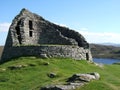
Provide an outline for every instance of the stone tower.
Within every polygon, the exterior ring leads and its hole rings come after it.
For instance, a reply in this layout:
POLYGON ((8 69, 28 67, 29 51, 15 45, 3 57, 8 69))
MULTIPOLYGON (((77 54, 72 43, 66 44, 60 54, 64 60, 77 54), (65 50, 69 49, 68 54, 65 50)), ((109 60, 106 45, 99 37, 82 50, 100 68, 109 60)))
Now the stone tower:
POLYGON ((40 16, 29 11, 25 9, 22 9, 20 13, 14 19, 9 29, 9 30, 5 46, 0 62, 4 62, 11 59, 12 58, 23 56, 41 56, 41 54, 46 54, 46 56, 51 57, 67 57, 79 60, 83 59, 86 60, 92 60, 92 56, 89 47, 89 45, 83 36, 77 32, 68 28, 57 25, 46 20, 40 16))

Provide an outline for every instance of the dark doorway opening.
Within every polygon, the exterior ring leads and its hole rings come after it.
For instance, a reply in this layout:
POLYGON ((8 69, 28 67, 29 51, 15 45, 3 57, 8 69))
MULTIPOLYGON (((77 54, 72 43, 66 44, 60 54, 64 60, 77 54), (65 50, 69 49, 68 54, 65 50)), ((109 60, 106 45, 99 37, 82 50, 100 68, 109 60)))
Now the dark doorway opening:
POLYGON ((15 26, 17 37, 17 38, 19 42, 20 45, 22 40, 20 31, 21 21, 18 21, 16 28, 15 26))
POLYGON ((89 55, 90 54, 86 53, 86 60, 89 60, 89 55))

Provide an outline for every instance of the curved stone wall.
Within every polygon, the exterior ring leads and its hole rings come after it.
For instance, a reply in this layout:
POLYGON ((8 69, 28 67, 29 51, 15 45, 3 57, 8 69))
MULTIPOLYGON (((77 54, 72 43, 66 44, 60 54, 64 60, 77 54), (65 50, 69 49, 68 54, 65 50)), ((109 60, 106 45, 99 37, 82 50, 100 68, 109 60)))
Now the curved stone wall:
POLYGON ((82 47, 75 46, 69 45, 43 45, 41 46, 19 46, 7 48, 7 50, 4 50, 2 57, 2 61, 4 61, 4 62, 8 60, 9 59, 22 56, 36 56, 40 57, 41 54, 46 54, 48 58, 49 57, 59 57, 68 58, 72 58, 78 60, 87 60, 91 61, 92 59, 91 53, 89 49, 85 49, 82 47))

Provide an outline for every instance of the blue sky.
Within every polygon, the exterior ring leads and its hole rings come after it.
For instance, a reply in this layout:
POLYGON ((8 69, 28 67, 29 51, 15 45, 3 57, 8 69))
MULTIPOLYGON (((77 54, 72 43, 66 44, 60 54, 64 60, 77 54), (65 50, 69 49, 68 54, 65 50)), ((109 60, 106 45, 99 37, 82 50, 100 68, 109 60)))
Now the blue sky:
POLYGON ((103 43, 107 42, 116 43, 120 43, 120 0, 28 0, 1 0, 0 7, 0 13, 1 11, 0 18, 0 45, 4 45, 6 38, 9 26, 14 18, 20 11, 23 8, 25 8, 31 11, 32 12, 36 13, 48 20, 57 24, 68 27, 75 30, 79 32, 85 37, 88 42, 93 43, 103 43))

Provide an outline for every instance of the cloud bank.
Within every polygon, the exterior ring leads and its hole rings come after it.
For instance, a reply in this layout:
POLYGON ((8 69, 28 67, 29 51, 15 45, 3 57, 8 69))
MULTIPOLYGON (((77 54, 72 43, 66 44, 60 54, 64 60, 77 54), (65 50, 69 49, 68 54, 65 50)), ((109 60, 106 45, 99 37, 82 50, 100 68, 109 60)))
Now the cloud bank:
POLYGON ((80 30, 77 31, 82 34, 86 39, 89 43, 109 43, 107 42, 112 43, 120 43, 120 33, 110 32, 91 32, 84 30, 86 31, 80 30))
POLYGON ((0 23, 0 32, 8 32, 9 28, 11 23, 0 23))

